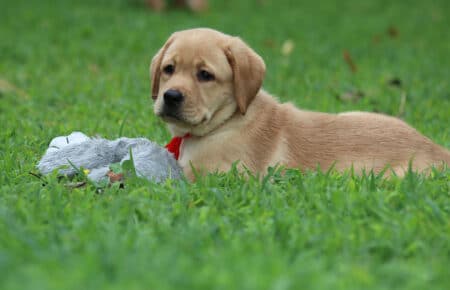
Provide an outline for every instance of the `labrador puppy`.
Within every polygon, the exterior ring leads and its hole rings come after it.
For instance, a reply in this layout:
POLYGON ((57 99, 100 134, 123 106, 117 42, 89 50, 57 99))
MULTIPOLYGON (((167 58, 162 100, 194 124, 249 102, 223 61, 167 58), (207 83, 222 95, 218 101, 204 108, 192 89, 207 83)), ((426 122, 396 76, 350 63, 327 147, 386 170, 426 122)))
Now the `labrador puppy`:
POLYGON ((444 163, 450 164, 450 152, 439 146, 399 119, 380 114, 364 112, 350 112, 338 114, 331 114, 301 110, 288 103, 282 104, 261 88, 266 70, 264 60, 240 39, 209 29, 200 28, 173 33, 154 57, 150 66, 154 112, 166 122, 173 136, 184 136, 180 150, 179 162, 188 178, 194 179, 194 172, 204 173, 229 170, 234 162, 239 161, 240 168, 248 168, 251 172, 264 174, 268 167, 278 165, 303 169, 327 169, 332 166, 341 171, 352 167, 357 172, 373 170, 378 173, 387 167, 397 175, 403 175, 411 162, 414 170, 423 171, 433 166, 442 167, 444 163))

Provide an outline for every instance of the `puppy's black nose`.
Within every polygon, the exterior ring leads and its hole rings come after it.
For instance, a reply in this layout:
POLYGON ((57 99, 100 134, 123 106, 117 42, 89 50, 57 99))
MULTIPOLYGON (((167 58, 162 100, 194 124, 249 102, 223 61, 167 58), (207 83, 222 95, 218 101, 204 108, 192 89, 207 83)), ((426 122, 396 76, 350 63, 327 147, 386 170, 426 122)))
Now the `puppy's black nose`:
POLYGON ((172 89, 168 89, 164 94, 164 101, 166 106, 171 107, 177 107, 183 102, 184 98, 183 94, 180 91, 172 89))

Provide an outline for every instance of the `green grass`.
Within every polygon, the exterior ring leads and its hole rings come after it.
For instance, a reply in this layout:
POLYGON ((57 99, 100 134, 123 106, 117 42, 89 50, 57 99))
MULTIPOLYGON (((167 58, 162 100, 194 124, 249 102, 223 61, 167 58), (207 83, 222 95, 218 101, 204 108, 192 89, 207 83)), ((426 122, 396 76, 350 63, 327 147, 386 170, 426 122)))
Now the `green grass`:
POLYGON ((170 137, 163 123, 152 114, 149 85, 148 66, 152 56, 172 31, 199 26, 206 26, 241 36, 265 59, 268 69, 264 87, 284 101, 290 101, 303 108, 333 112, 352 110, 376 111, 399 116, 441 145, 450 147, 450 58, 449 1, 321 1, 313 4, 300 1, 212 1, 209 13, 194 15, 181 10, 158 15, 146 10, 135 1, 17 1, 2 1, 0 8, 0 262, 0 289, 360 289, 447 289, 450 285, 450 169, 425 177, 410 173, 403 179, 384 180, 372 175, 357 177, 347 174, 288 171, 284 176, 275 171, 265 180, 245 179, 235 172, 210 175, 193 184, 182 181, 157 185, 141 180, 129 180, 125 189, 112 186, 99 195, 93 185, 71 190, 54 175, 47 178, 46 184, 29 174, 53 137, 80 130, 89 135, 99 134, 107 138, 143 136, 164 144, 170 137), (346 49, 357 66, 357 73, 352 73, 342 57, 346 49), (346 101, 338 96, 358 90, 365 95, 358 100, 346 101), (294 42, 294 50, 287 56, 280 52, 286 40, 294 42), (392 78, 400 78, 401 88, 387 85, 392 78), (396 38, 389 35, 389 26, 398 32, 396 38))

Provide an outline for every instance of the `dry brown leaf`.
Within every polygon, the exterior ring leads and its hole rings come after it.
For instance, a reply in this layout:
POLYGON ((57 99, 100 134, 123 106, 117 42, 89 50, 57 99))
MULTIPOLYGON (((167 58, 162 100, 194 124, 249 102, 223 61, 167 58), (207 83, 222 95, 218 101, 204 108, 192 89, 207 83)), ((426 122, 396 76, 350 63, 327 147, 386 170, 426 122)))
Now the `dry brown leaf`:
POLYGON ((123 180, 123 173, 114 173, 113 171, 109 171, 107 174, 107 176, 108 176, 111 183, 118 182, 124 181, 123 180))
POLYGON ((268 38, 263 41, 263 45, 270 48, 274 48, 275 46, 275 41, 272 39, 268 38))
POLYGON ((381 36, 378 34, 377 34, 373 36, 372 39, 372 43, 375 44, 379 44, 381 40, 381 36))
POLYGON ((347 50, 344 50, 343 55, 343 57, 345 61, 348 65, 352 72, 355 73, 357 70, 357 68, 350 54, 347 50))
POLYGON ((396 27, 392 26, 390 26, 387 31, 388 35, 392 38, 397 38, 399 35, 398 29, 396 27))

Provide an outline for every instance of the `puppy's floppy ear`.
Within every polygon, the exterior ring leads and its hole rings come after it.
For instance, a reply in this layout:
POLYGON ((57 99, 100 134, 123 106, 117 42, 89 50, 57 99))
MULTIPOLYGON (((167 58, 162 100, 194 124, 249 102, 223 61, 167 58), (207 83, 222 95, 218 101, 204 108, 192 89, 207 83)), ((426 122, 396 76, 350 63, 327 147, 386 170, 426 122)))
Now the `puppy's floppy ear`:
POLYGON ((238 37, 232 37, 230 43, 225 49, 225 53, 229 62, 233 72, 234 92, 238 107, 241 113, 245 114, 248 106, 254 99, 261 87, 265 74, 265 64, 262 58, 247 45, 238 37))
POLYGON ((163 57, 167 49, 173 41, 175 37, 175 34, 172 34, 163 46, 163 47, 159 49, 159 50, 153 58, 151 62, 150 68, 151 86, 151 95, 153 100, 156 100, 159 91, 159 87, 161 70, 160 68, 163 57))

